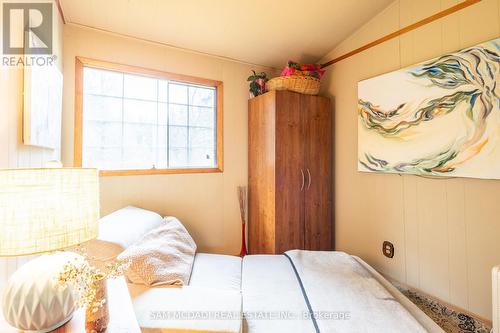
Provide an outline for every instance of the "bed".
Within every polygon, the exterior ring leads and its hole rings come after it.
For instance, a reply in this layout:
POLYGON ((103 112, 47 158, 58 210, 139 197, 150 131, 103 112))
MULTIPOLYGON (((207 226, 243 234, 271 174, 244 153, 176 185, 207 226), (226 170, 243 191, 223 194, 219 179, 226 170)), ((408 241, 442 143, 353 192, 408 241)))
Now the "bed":
MULTIPOLYGON (((188 286, 177 288, 156 287, 152 288, 142 285, 128 284, 137 319, 143 332, 235 332, 256 333, 281 332, 444 332, 435 323, 362 259, 342 252, 328 251, 323 252, 293 250, 281 255, 248 255, 243 258, 225 255, 200 253, 196 254, 188 286), (192 316, 156 318, 153 314, 160 313, 186 313, 192 316), (211 314, 207 316, 195 317, 197 313, 211 314)), ((134 207, 128 207, 101 219, 100 237, 92 246, 94 252, 111 256, 118 253, 131 244, 142 234, 159 223, 157 214, 144 211, 134 207), (118 224, 120 232, 116 232, 118 224)))
POLYGON ((244 257, 242 264, 242 287, 244 320, 243 325, 243 332, 412 332, 443 332, 442 329, 377 272, 360 258, 341 252, 304 251, 294 250, 281 255, 251 255, 244 257), (317 319, 312 321, 311 311, 317 319), (296 258, 297 255, 305 258, 296 258))

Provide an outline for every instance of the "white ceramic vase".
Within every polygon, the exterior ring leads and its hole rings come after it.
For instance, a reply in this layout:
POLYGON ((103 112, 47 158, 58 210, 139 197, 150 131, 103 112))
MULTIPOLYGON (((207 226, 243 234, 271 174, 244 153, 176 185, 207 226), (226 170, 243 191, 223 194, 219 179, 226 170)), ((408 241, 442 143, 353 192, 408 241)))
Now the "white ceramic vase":
POLYGON ((84 261, 83 257, 75 253, 69 252, 57 252, 53 254, 46 254, 30 261, 17 270, 10 278, 4 291, 3 302, 3 312, 5 320, 12 326, 24 331, 48 332, 62 325, 71 319, 73 313, 77 308, 77 295, 72 287, 61 288, 58 284, 57 279, 65 264, 69 262, 84 261))

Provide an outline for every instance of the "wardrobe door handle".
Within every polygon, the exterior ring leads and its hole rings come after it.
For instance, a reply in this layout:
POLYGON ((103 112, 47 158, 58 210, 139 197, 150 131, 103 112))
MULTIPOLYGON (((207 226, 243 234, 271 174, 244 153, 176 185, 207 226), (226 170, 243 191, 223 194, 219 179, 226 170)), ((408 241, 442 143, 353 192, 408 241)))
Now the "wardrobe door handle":
POLYGON ((309 168, 307 168, 308 178, 308 182, 307 189, 308 191, 311 185, 311 174, 309 168))
POLYGON ((305 176, 303 170, 301 169, 302 182, 301 186, 300 191, 303 191, 305 184, 305 176))

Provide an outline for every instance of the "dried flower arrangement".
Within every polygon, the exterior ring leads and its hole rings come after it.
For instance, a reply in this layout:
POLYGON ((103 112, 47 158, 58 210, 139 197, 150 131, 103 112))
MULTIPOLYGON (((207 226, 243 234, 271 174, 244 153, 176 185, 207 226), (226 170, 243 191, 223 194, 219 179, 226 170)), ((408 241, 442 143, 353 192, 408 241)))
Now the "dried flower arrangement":
POLYGON ((242 257, 246 255, 247 255, 246 240, 246 220, 247 192, 247 188, 244 186, 238 186, 237 189, 240 212, 240 216, 242 225, 242 239, 241 250, 239 255, 242 257))
POLYGON ((96 297, 99 293, 98 286, 102 285, 102 282, 109 278, 115 278, 122 275, 129 265, 129 262, 114 259, 109 261, 103 262, 102 269, 90 264, 90 261, 100 261, 95 258, 89 258, 85 251, 81 248, 75 249, 83 256, 69 262, 64 266, 62 271, 58 274, 57 285, 61 288, 65 288, 69 286, 73 287, 78 296, 77 303, 77 307, 87 307, 87 311, 96 312, 105 305, 107 299, 96 297))
POLYGON ((238 186, 237 189, 238 197, 240 212, 240 216, 242 224, 245 224, 246 220, 246 204, 247 190, 245 186, 238 186))

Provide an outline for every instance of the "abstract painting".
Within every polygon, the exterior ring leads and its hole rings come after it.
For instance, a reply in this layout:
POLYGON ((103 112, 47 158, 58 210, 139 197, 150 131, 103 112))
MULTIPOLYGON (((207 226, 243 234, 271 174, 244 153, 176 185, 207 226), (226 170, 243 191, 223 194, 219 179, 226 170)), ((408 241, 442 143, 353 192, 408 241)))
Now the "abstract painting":
POLYGON ((358 170, 368 172, 401 173, 422 175, 500 179, 500 84, 499 80, 500 46, 500 37, 493 40, 430 60, 407 68, 362 81, 358 83, 358 170))

